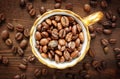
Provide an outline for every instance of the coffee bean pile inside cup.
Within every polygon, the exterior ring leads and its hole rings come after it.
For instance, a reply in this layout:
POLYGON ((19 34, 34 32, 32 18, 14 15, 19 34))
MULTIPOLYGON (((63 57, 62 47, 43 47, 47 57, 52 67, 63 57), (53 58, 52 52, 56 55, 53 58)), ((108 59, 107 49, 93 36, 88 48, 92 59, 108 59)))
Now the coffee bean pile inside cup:
POLYGON ((84 41, 84 37, 81 26, 76 21, 73 17, 64 15, 55 15, 53 16, 52 16, 46 19, 41 23, 37 26, 37 29, 35 33, 36 45, 36 47, 40 53, 43 58, 47 58, 56 62, 57 63, 69 62, 70 61, 78 57, 80 54, 79 52, 81 51, 82 45, 84 41))

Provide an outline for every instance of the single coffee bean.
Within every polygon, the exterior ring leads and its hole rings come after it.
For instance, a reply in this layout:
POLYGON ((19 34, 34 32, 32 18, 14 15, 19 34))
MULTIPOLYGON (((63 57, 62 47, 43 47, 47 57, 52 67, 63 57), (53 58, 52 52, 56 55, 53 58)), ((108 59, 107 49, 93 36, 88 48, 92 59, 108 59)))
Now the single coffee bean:
POLYGON ((108 21, 106 21, 102 23, 103 27, 106 28, 106 29, 111 28, 112 24, 112 22, 108 21))
POLYGON ((8 29, 12 31, 14 30, 14 28, 13 24, 9 23, 8 22, 7 27, 8 29))
POLYGON ((39 11, 41 15, 42 14, 46 12, 46 8, 42 6, 41 6, 39 11))
POLYGON ((61 18, 61 16, 60 15, 56 15, 55 17, 55 21, 60 22, 61 18))
POLYGON ((51 25, 52 23, 51 19, 47 19, 45 20, 48 25, 51 25))
POLYGON ((1 33, 1 37, 3 40, 7 40, 5 39, 9 38, 9 32, 7 30, 3 30, 1 33))
POLYGON ((56 27, 57 27, 57 22, 54 20, 52 20, 52 24, 56 27))
POLYGON ((11 51, 12 49, 12 53, 15 54, 17 53, 18 47, 13 45, 11 51))
POLYGON ((103 48, 105 54, 108 54, 109 52, 109 47, 107 46, 103 48))
POLYGON ((48 44, 48 45, 50 48, 54 48, 58 46, 58 41, 55 40, 51 40, 48 44))
POLYGON ((66 48, 66 46, 62 46, 58 45, 58 49, 61 51, 64 51, 66 48))
POLYGON ((45 54, 47 52, 48 48, 45 44, 45 47, 44 45, 42 50, 45 54))
POLYGON ((65 60, 64 56, 62 56, 61 55, 60 60, 61 63, 65 62, 65 60))
POLYGON ((41 31, 42 25, 40 23, 37 27, 37 31, 41 31))
POLYGON ((106 12, 105 14, 107 19, 110 20, 112 19, 112 16, 110 12, 106 12))
POLYGON ((4 56, 0 55, 0 63, 2 63, 3 57, 4 56))
POLYGON ((66 31, 63 29, 62 28, 59 32, 59 36, 60 38, 64 38, 66 35, 66 31))
POLYGON ((75 42, 76 47, 79 47, 80 45, 80 39, 78 37, 75 42))
POLYGON ((33 17, 36 15, 36 11, 33 7, 29 12, 30 16, 33 17))
POLYGON ((14 76, 14 79, 21 79, 20 74, 19 76, 18 74, 14 76))
POLYGON ((112 38, 110 39, 109 40, 110 45, 111 44, 115 44, 117 41, 117 39, 112 38))
POLYGON ((86 12, 90 12, 91 10, 91 6, 89 4, 85 4, 84 7, 84 11, 86 12))
POLYGON ((43 53, 41 53, 41 56, 44 58, 48 58, 47 54, 43 53))
POLYGON ((21 25, 19 24, 16 26, 16 30, 19 32, 23 32, 24 31, 24 27, 21 25))
POLYGON ((60 30, 63 28, 61 23, 57 23, 57 27, 59 31, 60 30))
POLYGON ((75 49, 75 45, 76 47, 75 42, 69 42, 68 44, 68 48, 73 49, 75 49))
POLYGON ((59 39, 58 41, 59 45, 64 46, 66 45, 66 41, 63 39, 59 39))
POLYGON ((115 28, 117 26, 116 23, 112 23, 112 26, 110 27, 115 28))
POLYGON ((4 22, 6 20, 5 15, 4 13, 0 13, 0 24, 4 22))
POLYGON ((120 54, 117 54, 116 57, 117 60, 120 60, 120 54))
POLYGON ((69 21, 67 17, 66 16, 62 16, 61 19, 61 23, 63 26, 64 27, 70 26, 69 25, 69 21))
POLYGON ((48 32, 42 32, 41 35, 43 38, 47 38, 49 36, 48 32))
POLYGON ((117 18, 114 14, 112 17, 112 21, 111 19, 112 22, 116 22, 117 18))
POLYGON ((89 62, 85 62, 84 64, 83 62, 83 67, 85 70, 89 70, 91 65, 90 64, 89 62))
POLYGON ((61 3, 55 3, 54 8, 56 9, 60 9, 61 7, 61 3))
POLYGON ((48 57, 51 61, 52 59, 52 54, 50 53, 48 53, 48 57))
POLYGON ((97 36, 96 35, 95 33, 91 33, 90 35, 92 40, 93 39, 97 36))
POLYGON ((28 65, 28 60, 25 58, 23 58, 21 63, 25 65, 28 65))
POLYGON ((72 31, 73 35, 76 35, 77 31, 77 26, 75 24, 72 28, 72 31))
POLYGON ((16 32, 15 38, 18 42, 19 41, 23 39, 23 34, 19 32, 17 34, 16 32))
POLYGON ((31 3, 27 3, 26 6, 26 8, 28 12, 32 9, 33 9, 33 4, 31 3))
POLYGON ((58 55, 56 53, 55 55, 55 59, 56 63, 59 63, 60 61, 60 59, 58 55))
POLYGON ((27 38, 30 36, 29 29, 25 29, 24 32, 24 36, 27 38))
POLYGON ((88 52, 89 56, 93 58, 95 57, 95 50, 92 48, 90 48, 88 52))
POLYGON ((68 15, 69 22, 72 23, 75 21, 73 17, 69 16, 68 15))
POLYGON ((31 56, 27 56, 29 57, 27 58, 29 62, 35 62, 35 56, 33 55, 29 55, 31 56))
POLYGON ((36 31, 35 36, 36 40, 40 41, 38 40, 40 40, 42 36, 41 36, 40 32, 36 31))
POLYGON ((39 69, 35 69, 34 74, 35 77, 40 77, 41 75, 41 70, 39 69))
POLYGON ((9 59, 7 57, 3 57, 2 62, 4 65, 8 65, 9 63, 9 59))
POLYGON ((23 56, 24 55, 24 51, 19 47, 17 51, 19 56, 23 56))
POLYGON ((26 79, 27 78, 25 73, 21 73, 23 74, 20 74, 21 79, 26 79))
POLYGON ((26 0, 20 0, 20 7, 23 8, 26 6, 26 0))
POLYGON ((93 0, 90 0, 89 5, 90 3, 91 7, 95 7, 93 8, 97 7, 98 2, 93 0))
POLYGON ((115 51, 113 52, 120 53, 120 48, 117 47, 113 49, 115 51))
POLYGON ((88 27, 91 34, 92 33, 93 33, 95 29, 94 30, 94 26, 90 26, 88 27))
POLYGON ((49 39, 44 38, 40 40, 40 44, 43 45, 47 45, 49 41, 47 40, 49 39))
POLYGON ((28 41, 24 39, 24 41, 23 39, 20 43, 20 46, 23 50, 24 49, 27 47, 28 43, 28 41))
POLYGON ((44 68, 41 70, 41 74, 44 76, 46 76, 48 74, 48 70, 44 68))
POLYGON ((12 40, 9 38, 5 41, 5 44, 8 46, 12 46, 13 44, 12 40))
POLYGON ((70 42, 72 39, 73 34, 72 33, 68 33, 66 36, 66 38, 65 38, 67 42, 70 42))
POLYGON ((62 56, 62 52, 58 50, 56 50, 55 53, 60 56, 62 56))
POLYGON ((104 34, 108 35, 112 34, 112 30, 108 29, 104 29, 103 32, 104 34))
POLYGON ((27 69, 27 65, 25 65, 21 63, 21 65, 20 63, 18 67, 20 68, 18 69, 25 70, 27 69))
POLYGON ((83 44, 84 40, 84 36, 82 32, 80 32, 79 37, 80 40, 83 44))
POLYGON ((73 4, 71 3, 67 3, 65 7, 67 10, 73 10, 73 4))
POLYGON ((70 54, 66 49, 63 54, 65 59, 65 60, 69 60, 70 58, 70 54))
POLYGON ((55 0, 56 3, 61 3, 63 1, 61 0, 55 0))
POLYGON ((71 57, 74 59, 75 58, 79 55, 79 52, 77 51, 75 51, 71 53, 71 57))
POLYGON ((97 33, 102 33, 103 32, 103 28, 101 27, 97 27, 96 30, 97 33))
POLYGON ((108 6, 107 2, 104 0, 102 0, 100 3, 102 9, 106 9, 108 6))
POLYGON ((107 39, 101 39, 101 43, 103 46, 107 46, 109 43, 107 39))

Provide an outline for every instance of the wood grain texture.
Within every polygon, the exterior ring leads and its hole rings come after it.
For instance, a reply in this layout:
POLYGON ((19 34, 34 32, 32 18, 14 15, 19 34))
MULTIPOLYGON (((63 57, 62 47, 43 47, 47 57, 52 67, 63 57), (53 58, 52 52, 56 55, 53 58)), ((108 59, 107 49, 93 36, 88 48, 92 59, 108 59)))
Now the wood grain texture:
MULTIPOLYGON (((114 32, 110 35, 99 34, 95 34, 97 35, 95 39, 91 40, 91 48, 94 48, 96 52, 95 55, 95 59, 100 60, 105 60, 107 63, 107 68, 104 72, 100 73, 99 73, 94 69, 91 66, 91 69, 89 70, 91 77, 91 79, 119 79, 120 77, 120 73, 117 73, 119 70, 116 65, 115 54, 112 49, 112 48, 116 47, 120 47, 120 18, 116 12, 117 7, 120 7, 120 1, 118 0, 112 0, 112 3, 110 4, 108 9, 112 10, 113 14, 114 14, 118 17, 117 24, 117 28, 112 31, 114 32), (103 49, 99 40, 103 38, 107 38, 106 39, 112 38, 116 38, 117 40, 117 44, 113 45, 110 45, 110 52, 106 55, 104 54, 103 49)), ((9 58, 9 66, 2 66, 4 65, 0 64, 0 79, 12 79, 14 75, 22 73, 26 73, 27 77, 27 79, 36 79, 33 73, 35 68, 47 68, 48 70, 48 76, 39 78, 40 79, 52 79, 53 75, 56 70, 57 69, 52 69, 47 67, 41 63, 40 63, 37 59, 35 63, 28 63, 28 67, 26 71, 23 71, 19 70, 18 66, 21 62, 23 58, 27 58, 29 55, 33 55, 29 44, 27 48, 25 51, 25 56, 23 57, 19 57, 17 54, 16 56, 11 53, 0 53, 0 54, 9 58)), ((12 23, 16 28, 16 24, 21 24, 26 28, 31 28, 36 18, 31 18, 28 13, 26 9, 21 9, 19 6, 19 0, 0 0, 0 12, 4 12, 6 16, 6 22, 2 25, 0 27, 0 33, 7 28, 6 26, 8 22, 12 23)), ((90 62, 94 59, 87 55, 86 56, 83 61, 79 63, 73 67, 69 69, 59 70, 59 72, 55 75, 57 75, 57 79, 67 79, 64 74, 70 72, 76 74, 78 78, 76 79, 80 79, 79 72, 79 71, 82 67, 83 62, 87 62, 86 61, 90 62)), ((65 9, 65 5, 69 2, 73 3, 73 11, 82 17, 89 15, 90 14, 85 13, 83 9, 83 5, 86 3, 89 3, 89 0, 66 0, 66 1, 62 3, 62 9, 65 9)), ((41 0, 34 0, 33 5, 37 12, 37 16, 39 13, 39 8, 40 6, 44 6, 48 9, 53 9, 55 4, 54 0, 47 0, 45 4, 45 2, 41 2, 41 0)), ((10 34, 10 38, 14 41, 13 44, 19 46, 18 42, 15 39, 15 35, 16 31, 10 32, 9 30, 10 34)), ((6 46, 4 42, 1 38, 1 35, 0 38, 0 50, 3 50, 10 49, 10 48, 6 46)), ((89 13, 92 13, 101 10, 102 10, 98 4, 97 8, 92 8, 92 11, 89 13)), ((96 24, 93 25, 96 27, 102 27, 96 23, 96 24)), ((105 18, 104 19, 105 21, 105 18)))

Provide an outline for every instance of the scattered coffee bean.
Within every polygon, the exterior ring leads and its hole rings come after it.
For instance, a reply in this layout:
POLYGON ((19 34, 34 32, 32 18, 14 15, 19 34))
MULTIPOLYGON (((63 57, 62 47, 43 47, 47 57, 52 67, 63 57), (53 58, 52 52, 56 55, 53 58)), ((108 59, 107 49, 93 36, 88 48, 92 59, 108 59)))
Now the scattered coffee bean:
POLYGON ((94 49, 92 48, 90 48, 88 52, 88 53, 90 57, 94 58, 96 53, 94 49))
POLYGON ((27 78, 25 73, 21 73, 23 74, 20 74, 21 79, 26 79, 27 78))
POLYGON ((73 4, 71 3, 67 3, 65 7, 67 10, 73 10, 73 4))
POLYGON ((108 54, 109 52, 109 47, 107 46, 103 48, 105 54, 108 54))
POLYGON ((26 6, 26 8, 28 12, 33 8, 33 4, 31 3, 27 3, 26 6))
POLYGON ((21 63, 25 65, 28 65, 28 60, 25 58, 23 58, 21 63))
POLYGON ((1 37, 3 40, 7 40, 5 39, 9 38, 9 32, 7 30, 3 30, 1 33, 1 37))
POLYGON ((112 22, 109 21, 105 21, 102 23, 103 27, 107 29, 112 27, 112 22))
POLYGON ((114 28, 118 25, 116 23, 112 23, 112 26, 110 27, 114 28))
POLYGON ((94 30, 94 26, 88 26, 90 33, 93 33, 95 29, 94 30))
POLYGON ((39 12, 40 10, 40 14, 42 14, 46 12, 46 8, 42 6, 41 5, 39 12))
POLYGON ((85 4, 84 7, 84 11, 86 12, 90 12, 91 10, 91 6, 89 4, 85 4))
POLYGON ((36 15, 36 11, 33 7, 29 12, 30 16, 33 17, 36 15))
POLYGON ((7 27, 8 29, 12 31, 14 30, 14 28, 13 24, 9 23, 8 22, 7 27))
POLYGON ((30 36, 29 29, 25 29, 24 32, 24 36, 27 38, 30 36))
POLYGON ((118 39, 111 38, 110 40, 109 38, 109 43, 112 44, 116 44, 117 40, 118 39))
POLYGON ((112 22, 116 22, 117 18, 114 14, 112 17, 112 21, 111 19, 112 22))
POLYGON ((24 31, 24 27, 20 24, 19 23, 16 27, 16 30, 19 32, 23 32, 24 31))
POLYGON ((21 41, 19 45, 20 45, 20 48, 25 49, 27 47, 28 43, 28 41, 24 39, 24 40, 21 41))
POLYGON ((20 7, 23 8, 26 6, 26 0, 20 0, 20 7))
POLYGON ((115 51, 113 52, 120 53, 120 48, 117 48, 117 47, 113 49, 115 51))
POLYGON ((107 46, 109 43, 107 39, 101 39, 101 43, 103 46, 107 46))
POLYGON ((39 69, 35 69, 34 74, 35 77, 40 77, 41 75, 41 70, 39 69))
POLYGON ((18 67, 20 68, 18 69, 25 70, 27 69, 27 65, 25 65, 21 63, 21 65, 20 63, 18 67))
POLYGON ((19 41, 23 39, 23 34, 19 32, 17 34, 16 32, 15 38, 18 42, 19 41))
POLYGON ((14 76, 14 79, 21 79, 20 74, 19 76, 18 74, 14 76))
POLYGON ((120 60, 120 54, 117 54, 116 57, 117 60, 120 60))
POLYGON ((106 9, 108 6, 107 2, 104 0, 102 0, 100 3, 102 9, 106 9))
POLYGON ((90 35, 92 40, 93 39, 97 36, 96 35, 95 33, 91 33, 90 35))
POLYGON ((41 74, 44 76, 46 76, 48 74, 48 70, 45 68, 44 68, 41 70, 41 74))
POLYGON ((103 32, 104 34, 108 35, 112 34, 112 30, 108 29, 104 29, 103 32))
POLYGON ((12 49, 12 53, 15 54, 17 53, 18 47, 13 45, 11 51, 12 49))
POLYGON ((54 8, 56 9, 60 9, 61 7, 61 3, 55 3, 54 8))
POLYGON ((103 71, 103 68, 100 61, 96 60, 95 59, 92 63, 92 66, 99 72, 103 71))
POLYGON ((0 13, 0 24, 4 22, 6 18, 5 19, 5 14, 4 13, 0 13))
POLYGON ((7 57, 3 57, 2 62, 4 65, 8 65, 9 63, 9 59, 7 57))
POLYGON ((97 33, 102 33, 103 32, 103 28, 99 27, 97 27, 96 30, 97 33))
POLYGON ((112 19, 112 15, 110 11, 109 11, 105 13, 107 19, 110 20, 112 19))
POLYGON ((29 62, 35 62, 35 56, 33 55, 29 55, 31 56, 27 56, 29 57, 27 58, 29 62))
POLYGON ((5 44, 8 46, 12 46, 13 45, 13 41, 9 38, 5 41, 5 44))
POLYGON ((19 47, 17 51, 19 56, 23 56, 24 55, 24 51, 19 47))

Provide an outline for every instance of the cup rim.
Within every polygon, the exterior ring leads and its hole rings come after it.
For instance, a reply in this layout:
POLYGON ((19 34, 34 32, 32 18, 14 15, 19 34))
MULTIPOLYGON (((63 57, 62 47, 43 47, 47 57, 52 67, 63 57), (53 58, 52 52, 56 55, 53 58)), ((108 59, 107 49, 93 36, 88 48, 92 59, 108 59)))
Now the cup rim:
MULTIPOLYGON (((63 69, 74 66, 76 64, 82 60, 86 54, 89 48, 90 44, 90 37, 88 29, 83 22, 81 17, 73 12, 69 10, 57 9, 53 10, 52 10, 45 13, 39 17, 37 19, 34 23, 31 29, 30 34, 30 45, 32 49, 33 54, 36 56, 39 61, 45 65, 46 65, 51 68, 62 69, 63 69), (40 52, 39 55, 36 53, 36 49, 33 43, 34 40, 33 39, 35 29, 39 23, 41 19, 50 14, 56 13, 54 12, 59 12, 57 13, 61 12, 69 14, 75 17, 79 20, 80 20, 81 23, 78 23, 81 25, 82 23, 82 25, 85 29, 86 30, 86 34, 87 40, 86 38, 87 42, 86 40, 86 45, 84 49, 82 54, 75 59, 77 60, 73 62, 75 63, 70 63, 74 61, 73 60, 69 62, 67 63, 69 64, 64 63, 65 64, 67 64, 63 66, 63 64, 62 62, 62 66, 60 63, 53 64, 46 62, 47 60, 42 57, 38 56, 40 55, 40 52)), ((80 50, 79 52, 81 52, 80 50)))

